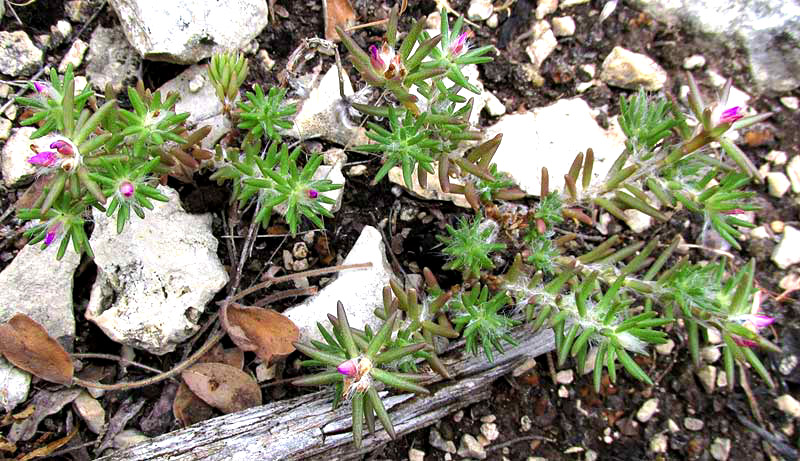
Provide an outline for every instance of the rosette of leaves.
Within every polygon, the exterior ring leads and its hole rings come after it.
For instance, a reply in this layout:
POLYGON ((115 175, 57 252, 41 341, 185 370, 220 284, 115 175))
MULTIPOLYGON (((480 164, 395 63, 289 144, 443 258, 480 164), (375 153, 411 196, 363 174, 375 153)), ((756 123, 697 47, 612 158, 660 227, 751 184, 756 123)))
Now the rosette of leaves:
POLYGON ((372 144, 362 145, 354 149, 364 152, 380 153, 384 155, 384 163, 371 183, 376 184, 386 176, 391 168, 398 164, 402 167, 404 182, 408 188, 412 188, 412 177, 415 166, 421 170, 434 174, 432 155, 440 149, 440 142, 430 138, 428 131, 423 129, 426 122, 426 114, 415 117, 409 110, 400 110, 401 114, 390 106, 387 111, 389 126, 388 130, 373 122, 367 122, 368 129, 366 136, 376 142, 372 144))
MULTIPOLYGON (((492 61, 491 57, 486 55, 494 48, 489 45, 470 50, 468 41, 472 38, 472 33, 462 29, 464 22, 463 16, 459 16, 451 29, 448 21, 446 9, 441 9, 440 40, 437 47, 433 48, 427 60, 420 66, 422 70, 446 68, 446 75, 450 80, 476 94, 481 94, 480 89, 469 83, 461 70, 465 65, 486 63, 492 61)), ((429 39, 427 32, 423 32, 419 39, 423 43, 429 39)))
POLYGON ((418 372, 417 361, 425 359, 432 369, 446 379, 452 377, 436 352, 435 336, 451 339, 459 338, 459 333, 454 329, 443 309, 451 296, 451 292, 446 292, 441 289, 434 275, 427 267, 423 271, 427 287, 427 294, 423 293, 423 299, 419 299, 417 291, 411 287, 404 288, 393 279, 383 292, 383 308, 376 309, 375 313, 379 318, 384 319, 398 311, 403 313, 405 317, 398 319, 402 323, 392 343, 392 347, 402 348, 413 344, 424 343, 430 347, 418 351, 397 363, 398 370, 405 372, 418 372))
POLYGON ((419 46, 413 49, 425 25, 425 17, 416 21, 396 51, 397 41, 398 9, 396 5, 390 13, 384 42, 381 47, 371 46, 369 54, 359 47, 353 38, 337 25, 336 30, 343 43, 349 52, 349 59, 367 83, 375 87, 387 89, 408 109, 416 115, 420 113, 416 104, 417 98, 409 92, 408 88, 425 80, 434 78, 445 73, 446 69, 442 67, 430 66, 422 70, 421 66, 424 59, 428 57, 442 37, 429 38, 420 42, 419 46))
POLYGON ((33 245, 41 242, 43 250, 61 237, 60 243, 55 258, 60 261, 67 249, 70 241, 72 241, 74 250, 78 255, 85 251, 90 258, 94 257, 89 241, 84 229, 85 221, 83 217, 92 198, 73 197, 69 191, 64 191, 45 212, 39 208, 19 209, 17 213, 20 220, 39 220, 36 224, 24 233, 25 237, 29 239, 28 244, 33 245))
POLYGON ((281 141, 281 136, 279 130, 289 130, 294 124, 288 119, 298 111, 295 104, 285 105, 283 101, 287 90, 276 87, 271 87, 266 95, 259 84, 255 84, 252 91, 246 92, 247 101, 239 102, 238 106, 240 110, 238 115, 240 120, 238 128, 249 131, 253 137, 258 138, 262 136, 273 141, 281 141))
POLYGON ((146 157, 153 153, 162 152, 162 147, 168 140, 183 145, 188 141, 178 134, 184 130, 183 123, 191 115, 187 112, 178 114, 173 111, 179 97, 179 93, 171 92, 162 97, 160 90, 153 93, 149 90, 145 90, 140 80, 135 88, 129 86, 127 92, 133 111, 121 109, 117 112, 120 131, 110 145, 115 146, 128 136, 132 142, 132 151, 135 156, 146 157))
POLYGON ((244 161, 234 165, 241 174, 242 189, 239 195, 240 201, 246 201, 257 194, 261 209, 256 215, 256 220, 266 227, 273 209, 279 206, 285 206, 285 218, 291 233, 295 234, 302 217, 306 217, 319 228, 324 228, 322 217, 332 218, 333 214, 322 205, 334 205, 336 200, 324 195, 325 192, 341 188, 341 184, 335 184, 327 179, 312 179, 322 161, 322 156, 317 154, 311 157, 301 170, 297 165, 297 160, 301 153, 301 148, 297 147, 289 154, 288 145, 282 144, 278 149, 278 143, 272 143, 264 160, 254 155, 246 155, 244 161))
POLYGON ((36 91, 38 97, 17 97, 14 101, 23 106, 30 107, 33 111, 33 115, 19 123, 24 126, 39 124, 39 128, 31 135, 31 139, 38 138, 54 131, 65 133, 65 110, 72 120, 77 120, 85 107, 87 102, 93 94, 90 87, 86 87, 78 94, 74 94, 74 77, 73 66, 69 64, 62 79, 58 77, 55 67, 50 68, 49 83, 41 81, 27 83, 30 89, 36 91), (68 93, 67 88, 68 86, 73 93, 68 93))
POLYGON ((325 366, 328 370, 294 380, 292 384, 300 386, 317 386, 333 384, 336 386, 334 402, 335 409, 344 397, 350 399, 352 408, 353 436, 355 446, 360 448, 363 437, 363 428, 365 421, 370 432, 374 432, 374 420, 376 415, 390 437, 395 438, 396 434, 388 413, 379 395, 376 381, 400 391, 422 394, 429 394, 426 388, 416 384, 423 376, 398 373, 387 369, 390 364, 427 346, 423 343, 397 348, 384 348, 389 343, 394 324, 400 312, 395 312, 386 319, 379 331, 373 335, 368 331, 369 342, 357 341, 356 336, 351 328, 343 305, 338 303, 336 321, 331 332, 318 325, 325 342, 313 341, 312 344, 294 343, 295 348, 312 359, 302 364, 306 366, 325 366))
POLYGON ((112 197, 105 212, 109 217, 116 213, 116 219, 117 233, 121 233, 125 225, 130 219, 131 211, 141 219, 145 217, 144 209, 153 210, 152 200, 167 202, 168 198, 150 185, 155 179, 149 174, 159 164, 160 159, 156 158, 145 162, 133 160, 126 161, 101 159, 100 167, 97 172, 90 174, 91 178, 101 185, 103 193, 106 197, 112 197))
POLYGON ((208 69, 209 78, 217 96, 223 106, 223 110, 227 113, 229 113, 233 104, 237 98, 239 89, 246 78, 248 73, 248 62, 242 53, 224 52, 222 53, 216 53, 212 55, 208 69))
POLYGON ((468 291, 463 291, 452 298, 447 307, 451 314, 451 319, 457 330, 464 337, 466 351, 477 357, 481 350, 489 362, 494 362, 494 350, 504 354, 503 342, 515 346, 519 344, 510 334, 511 329, 519 323, 499 312, 512 301, 505 292, 496 293, 490 299, 488 286, 477 283, 468 291))
POLYGON ((498 225, 492 220, 484 220, 480 212, 470 223, 466 217, 460 216, 456 228, 448 224, 446 228, 448 235, 435 237, 446 246, 441 251, 451 259, 443 268, 462 271, 463 279, 478 278, 482 270, 495 268, 490 257, 491 253, 504 250, 507 245, 494 241, 498 225))

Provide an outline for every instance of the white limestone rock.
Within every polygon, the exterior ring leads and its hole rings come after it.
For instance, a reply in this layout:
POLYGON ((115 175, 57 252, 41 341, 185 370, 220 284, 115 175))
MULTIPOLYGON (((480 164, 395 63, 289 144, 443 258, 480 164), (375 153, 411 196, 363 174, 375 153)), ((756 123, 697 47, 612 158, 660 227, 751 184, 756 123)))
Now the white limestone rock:
POLYGON ((43 52, 35 46, 28 35, 23 31, 8 32, 4 31, 0 31, 0 73, 13 77, 21 76, 26 77, 34 74, 43 63, 43 52))
POLYGON ((218 242, 211 232, 211 214, 191 215, 183 210, 177 192, 161 185, 158 190, 169 198, 168 203, 154 202, 155 209, 147 212, 145 221, 133 216, 121 234, 117 234, 115 219, 106 217, 105 213, 94 211, 95 228, 90 240, 98 269, 97 280, 92 289, 86 315, 88 319, 96 323, 114 341, 159 355, 169 352, 197 331, 199 318, 206 305, 228 281, 228 276, 216 254, 218 242))
POLYGON ((58 66, 58 73, 64 73, 70 64, 76 69, 82 64, 84 56, 89 46, 84 40, 76 39, 58 66))
POLYGON ((73 298, 74 272, 80 262, 80 257, 73 250, 71 244, 60 261, 56 261, 56 254, 62 239, 58 238, 43 251, 40 244, 25 246, 14 259, 0 274, 0 322, 5 322, 17 313, 25 314, 44 327, 48 334, 55 339, 67 350, 72 350, 72 343, 75 336, 75 322, 73 312, 73 298))
POLYGON ((649 91, 658 91, 663 87, 667 79, 667 72, 648 56, 630 51, 617 45, 603 62, 600 75, 600 79, 609 85, 629 89, 643 88, 649 91))
POLYGON ((563 190, 563 176, 568 173, 575 156, 589 148, 593 148, 595 159, 593 174, 594 181, 606 175, 613 162, 624 149, 625 137, 615 120, 611 121, 611 129, 605 130, 595 122, 592 109, 580 98, 560 100, 552 105, 520 114, 507 114, 487 130, 485 139, 490 139, 499 133, 503 133, 503 139, 493 159, 500 171, 510 173, 516 184, 528 194, 538 196, 540 191, 542 166, 548 167, 551 190, 563 190))
POLYGON ((555 49, 558 43, 555 35, 549 23, 545 20, 541 20, 536 23, 533 28, 533 40, 530 45, 526 48, 526 52, 534 66, 538 70, 544 61, 555 49))
POLYGON ((554 33, 556 37, 566 37, 574 35, 576 30, 576 26, 575 22, 573 18, 569 16, 565 16, 563 17, 557 17, 552 19, 552 26, 554 33))
MULTIPOLYGON (((347 104, 340 96, 338 69, 336 65, 331 65, 322 78, 309 84, 312 88, 306 99, 287 101, 287 104, 294 102, 299 109, 294 118, 294 126, 285 134, 298 139, 306 139, 321 138, 342 145, 359 145, 369 142, 365 135, 365 130, 349 119, 347 104)), ((349 97, 354 91, 348 75, 344 73, 342 77, 344 85, 344 94, 349 97)), ((312 80, 317 80, 319 76, 313 76, 312 80)))
POLYGON ((783 172, 769 172, 766 176, 769 194, 774 197, 780 198, 790 189, 791 183, 788 177, 783 172))
POLYGON ((112 84, 114 91, 118 92, 122 91, 124 85, 133 84, 141 61, 141 58, 136 51, 128 42, 120 27, 106 28, 98 25, 92 33, 89 45, 89 49, 86 59, 86 75, 95 89, 103 91, 108 83, 112 84))
POLYGON ((800 261, 800 231, 791 226, 785 226, 783 236, 780 243, 774 248, 771 258, 774 263, 781 269, 786 269, 800 261))
POLYGON ((287 309, 284 313, 300 330, 300 340, 306 342, 313 339, 323 341, 315 323, 320 322, 330 330, 331 326, 326 314, 337 315, 337 302, 341 301, 345 308, 351 327, 362 329, 367 324, 375 331, 380 328, 381 322, 373 313, 374 309, 382 305, 382 291, 393 275, 385 255, 381 232, 373 227, 365 226, 361 234, 343 264, 351 264, 371 262, 373 266, 368 268, 347 270, 340 272, 337 278, 317 294, 300 304, 287 309))
POLYGON ((10 413, 15 407, 27 399, 31 378, 30 374, 17 368, 0 356, 0 406, 6 413, 10 413))
POLYGON ((192 64, 209 57, 215 52, 239 50, 247 46, 268 23, 268 8, 266 0, 241 0, 234 2, 211 2, 187 0, 110 0, 111 4, 116 12, 128 40, 144 59, 172 62, 178 64, 192 64))
POLYGON ((159 88, 162 94, 162 98, 169 92, 178 92, 181 96, 175 106, 175 113, 188 112, 190 115, 186 122, 189 127, 196 128, 210 125, 211 131, 201 142, 202 147, 212 149, 219 139, 229 132, 231 128, 230 122, 223 114, 223 107, 217 96, 213 87, 206 79, 208 64, 191 66, 176 77, 166 83, 159 88))
POLYGON ((492 14, 494 12, 494 8, 491 0, 472 0, 468 8, 467 15, 470 20, 479 21, 484 21, 488 19, 492 14))
MULTIPOLYGON (((419 182, 416 166, 412 175, 412 189, 408 189, 405 184, 402 168, 398 166, 391 168, 388 174, 389 181, 402 187, 415 197, 427 200, 432 200, 451 201, 456 205, 463 208, 471 208, 463 194, 445 193, 442 189, 437 175, 426 172, 426 177, 427 187, 423 187, 419 182)), ((462 180, 455 178, 450 178, 451 184, 463 184, 462 180)), ((433 167, 434 171, 438 171, 438 162, 434 162, 433 167)))

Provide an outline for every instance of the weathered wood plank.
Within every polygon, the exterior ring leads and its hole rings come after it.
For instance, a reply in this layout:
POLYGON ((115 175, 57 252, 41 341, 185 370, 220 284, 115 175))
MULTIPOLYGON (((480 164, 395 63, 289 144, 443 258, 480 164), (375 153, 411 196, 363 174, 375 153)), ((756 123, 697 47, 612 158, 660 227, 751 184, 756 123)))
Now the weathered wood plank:
MULTIPOLYGON (((166 434, 132 447, 98 459, 106 461, 172 460, 179 461, 214 460, 240 460, 247 461, 276 459, 288 461, 317 458, 324 453, 325 459, 338 460, 352 459, 386 444, 391 440, 383 429, 365 437, 360 451, 354 448, 349 430, 351 424, 350 407, 344 406, 332 411, 330 391, 321 391, 295 398, 276 402, 209 420, 166 434)), ((521 326, 514 333, 520 344, 497 356, 491 365, 483 356, 475 357, 463 355, 462 341, 452 344, 446 362, 454 378, 445 382, 437 375, 432 375, 428 383, 432 396, 418 397, 408 394, 387 397, 384 401, 389 410, 398 434, 405 434, 430 425, 445 416, 471 404, 489 397, 488 384, 507 373, 524 358, 537 356, 554 349, 552 331, 546 330, 535 334, 521 326)))

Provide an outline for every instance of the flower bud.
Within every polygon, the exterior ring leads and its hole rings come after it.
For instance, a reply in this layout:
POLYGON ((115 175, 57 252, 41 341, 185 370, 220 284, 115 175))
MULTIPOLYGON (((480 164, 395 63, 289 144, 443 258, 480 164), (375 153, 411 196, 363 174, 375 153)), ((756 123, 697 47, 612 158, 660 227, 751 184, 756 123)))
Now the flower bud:
POLYGON ((69 142, 62 140, 58 140, 51 143, 50 146, 51 149, 56 149, 61 155, 66 156, 74 156, 74 150, 69 142))
POLYGON ((309 189, 307 192, 309 198, 314 199, 316 199, 318 196, 318 191, 314 189, 309 189))
POLYGON ((123 197, 128 198, 132 197, 134 195, 135 189, 134 185, 129 181, 125 181, 120 184, 118 188, 119 192, 123 197))
POLYGON ((341 374, 352 378, 358 375, 358 366, 357 359, 351 359, 342 363, 337 367, 337 371, 341 374))

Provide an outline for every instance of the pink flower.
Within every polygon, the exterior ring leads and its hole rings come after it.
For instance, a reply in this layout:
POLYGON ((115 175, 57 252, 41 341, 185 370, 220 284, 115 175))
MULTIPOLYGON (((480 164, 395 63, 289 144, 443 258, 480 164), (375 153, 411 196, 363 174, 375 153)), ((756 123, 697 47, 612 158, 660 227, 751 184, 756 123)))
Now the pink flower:
POLYGON ((719 119, 719 123, 732 123, 744 117, 742 110, 740 106, 734 106, 723 111, 719 119))
POLYGON ((309 198, 314 199, 316 199, 318 196, 318 191, 314 189, 309 189, 307 192, 309 198))
POLYGON ((51 143, 50 146, 51 149, 56 149, 61 155, 68 156, 74 156, 74 150, 69 142, 62 140, 58 140, 51 143))
POLYGON ((391 79, 397 76, 402 78, 405 74, 405 69, 400 55, 396 54, 393 48, 384 42, 380 49, 374 45, 369 47, 370 60, 372 67, 385 78, 391 79))
MULTIPOLYGON (((758 313, 761 306, 761 291, 757 291, 754 296, 751 311, 749 314, 745 314, 737 315, 729 319, 742 325, 746 328, 756 333, 761 329, 766 327, 774 323, 775 319, 769 316, 758 313)), ((754 347, 758 345, 755 341, 743 338, 737 336, 733 336, 734 341, 741 346, 750 347, 754 347)))
POLYGON ((337 367, 337 371, 341 374, 351 378, 357 377, 358 373, 359 367, 356 359, 351 359, 342 363, 337 367))
POLYGON ((39 81, 34 81, 33 83, 34 87, 38 93, 45 93, 48 91, 49 87, 45 82, 39 81))
POLYGON ((450 45, 449 49, 451 57, 458 57, 469 49, 469 45, 468 40, 472 38, 474 34, 473 34, 471 30, 464 30, 450 45))
POLYGON ((33 156, 28 159, 28 162, 34 165, 49 167, 54 165, 56 163, 57 159, 55 152, 49 151, 42 151, 33 156))
POLYGON ((62 226, 60 221, 56 221, 51 225, 46 234, 44 241, 45 246, 49 246, 57 237, 61 230, 62 226))
POLYGON ((135 191, 134 185, 128 181, 124 181, 119 185, 118 189, 121 195, 126 198, 129 198, 133 196, 135 191))

